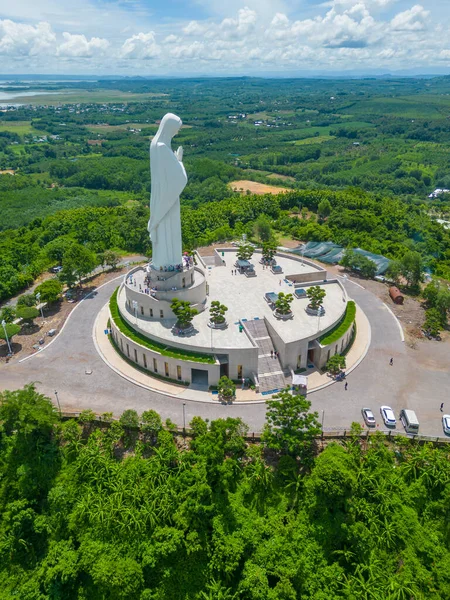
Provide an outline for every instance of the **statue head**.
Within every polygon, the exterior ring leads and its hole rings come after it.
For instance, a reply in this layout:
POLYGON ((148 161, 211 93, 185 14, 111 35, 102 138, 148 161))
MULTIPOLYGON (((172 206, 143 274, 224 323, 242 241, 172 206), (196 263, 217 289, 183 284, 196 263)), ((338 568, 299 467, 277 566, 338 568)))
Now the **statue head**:
POLYGON ((158 131, 155 137, 159 141, 166 143, 170 143, 170 140, 177 134, 181 127, 182 123, 181 119, 173 113, 167 113, 163 118, 160 123, 158 131))

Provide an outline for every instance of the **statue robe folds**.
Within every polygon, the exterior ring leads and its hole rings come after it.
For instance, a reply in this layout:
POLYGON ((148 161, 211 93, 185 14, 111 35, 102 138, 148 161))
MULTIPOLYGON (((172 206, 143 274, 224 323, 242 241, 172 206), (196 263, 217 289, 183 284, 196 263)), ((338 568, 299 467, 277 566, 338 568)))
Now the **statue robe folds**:
POLYGON ((182 150, 181 146, 175 154, 171 148, 171 139, 179 130, 182 123, 181 119, 172 113, 167 113, 162 120, 157 133, 153 139, 150 146, 151 190, 150 209, 150 219, 148 225, 152 247, 152 266, 157 269, 182 264, 182 250, 180 204, 179 197, 187 183, 187 176, 182 161, 182 150))

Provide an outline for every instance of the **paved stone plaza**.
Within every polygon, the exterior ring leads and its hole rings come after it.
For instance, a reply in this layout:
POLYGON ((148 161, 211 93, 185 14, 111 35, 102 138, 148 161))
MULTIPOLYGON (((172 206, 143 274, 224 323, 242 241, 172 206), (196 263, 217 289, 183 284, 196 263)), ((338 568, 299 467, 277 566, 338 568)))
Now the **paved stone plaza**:
MULTIPOLYGON (((173 332, 174 319, 153 320, 139 319, 139 329, 150 337, 173 344, 182 341, 184 345, 207 350, 212 347, 223 348, 251 348, 252 344, 248 337, 239 330, 239 320, 266 319, 286 343, 301 338, 308 338, 328 328, 341 318, 346 308, 345 295, 339 284, 331 283, 324 286, 327 294, 324 301, 325 314, 320 318, 306 314, 305 309, 309 301, 307 297, 303 298, 295 298, 291 306, 294 318, 284 322, 276 319, 270 306, 265 299, 265 294, 269 292, 294 294, 294 285, 286 283, 286 276, 305 273, 311 273, 312 267, 307 264, 302 265, 301 260, 277 255, 277 264, 283 268, 283 275, 274 274, 260 263, 261 254, 256 252, 250 262, 254 265, 256 277, 247 277, 243 274, 238 273, 234 276, 237 252, 228 251, 224 254, 225 266, 210 266, 206 268, 206 278, 209 288, 208 306, 212 300, 217 300, 228 307, 226 318, 229 325, 226 329, 213 331, 208 327, 209 311, 205 310, 193 319, 194 331, 191 335, 181 338, 173 332)), ((134 275, 137 282, 137 289, 145 287, 144 280, 145 271, 141 270, 134 275)), ((125 293, 118 297, 119 307, 122 314, 127 312, 125 305, 125 293)), ((321 272, 317 270, 317 278, 321 280, 321 272)), ((302 286, 306 291, 309 285, 302 286)))

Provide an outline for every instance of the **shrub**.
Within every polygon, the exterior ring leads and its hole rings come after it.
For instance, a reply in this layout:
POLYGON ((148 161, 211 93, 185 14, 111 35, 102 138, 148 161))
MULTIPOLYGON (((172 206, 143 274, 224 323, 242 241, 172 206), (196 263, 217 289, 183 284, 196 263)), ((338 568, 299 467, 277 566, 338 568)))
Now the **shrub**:
POLYGON ((231 399, 235 397, 236 387, 232 380, 226 376, 222 376, 219 380, 218 385, 218 392, 220 396, 227 400, 231 399))
POLYGON ((135 410, 131 409, 126 409, 122 414, 119 420, 120 424, 125 428, 135 429, 139 428, 139 418, 138 414, 135 410))
POLYGON ((337 374, 340 371, 346 367, 346 357, 339 354, 336 354, 330 358, 326 364, 327 371, 333 374, 337 374))
POLYGON ((320 343, 324 346, 328 345, 336 341, 344 335, 355 320, 356 310, 356 306, 354 301, 348 301, 345 313, 340 322, 332 329, 325 334, 319 339, 320 343))
POLYGON ((26 323, 30 324, 32 323, 34 318, 36 318, 39 314, 39 313, 38 309, 33 306, 20 306, 19 308, 18 306, 16 313, 18 318, 19 318, 23 319, 26 323))

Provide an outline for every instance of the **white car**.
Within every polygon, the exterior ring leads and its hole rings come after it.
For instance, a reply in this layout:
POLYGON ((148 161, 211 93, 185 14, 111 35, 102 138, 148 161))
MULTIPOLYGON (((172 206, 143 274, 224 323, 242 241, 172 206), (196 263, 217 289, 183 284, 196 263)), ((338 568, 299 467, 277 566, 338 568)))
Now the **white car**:
POLYGON ((442 417, 442 421, 443 429, 444 433, 450 435, 450 415, 446 414, 445 413, 442 417))
POLYGON ((391 407, 387 406, 381 406, 380 411, 382 418, 384 422, 387 427, 392 427, 392 428, 396 427, 396 420, 395 415, 391 407))
POLYGON ((368 408, 362 408, 362 410, 361 410, 363 418, 365 422, 368 427, 375 427, 376 423, 376 421, 372 411, 368 408))

